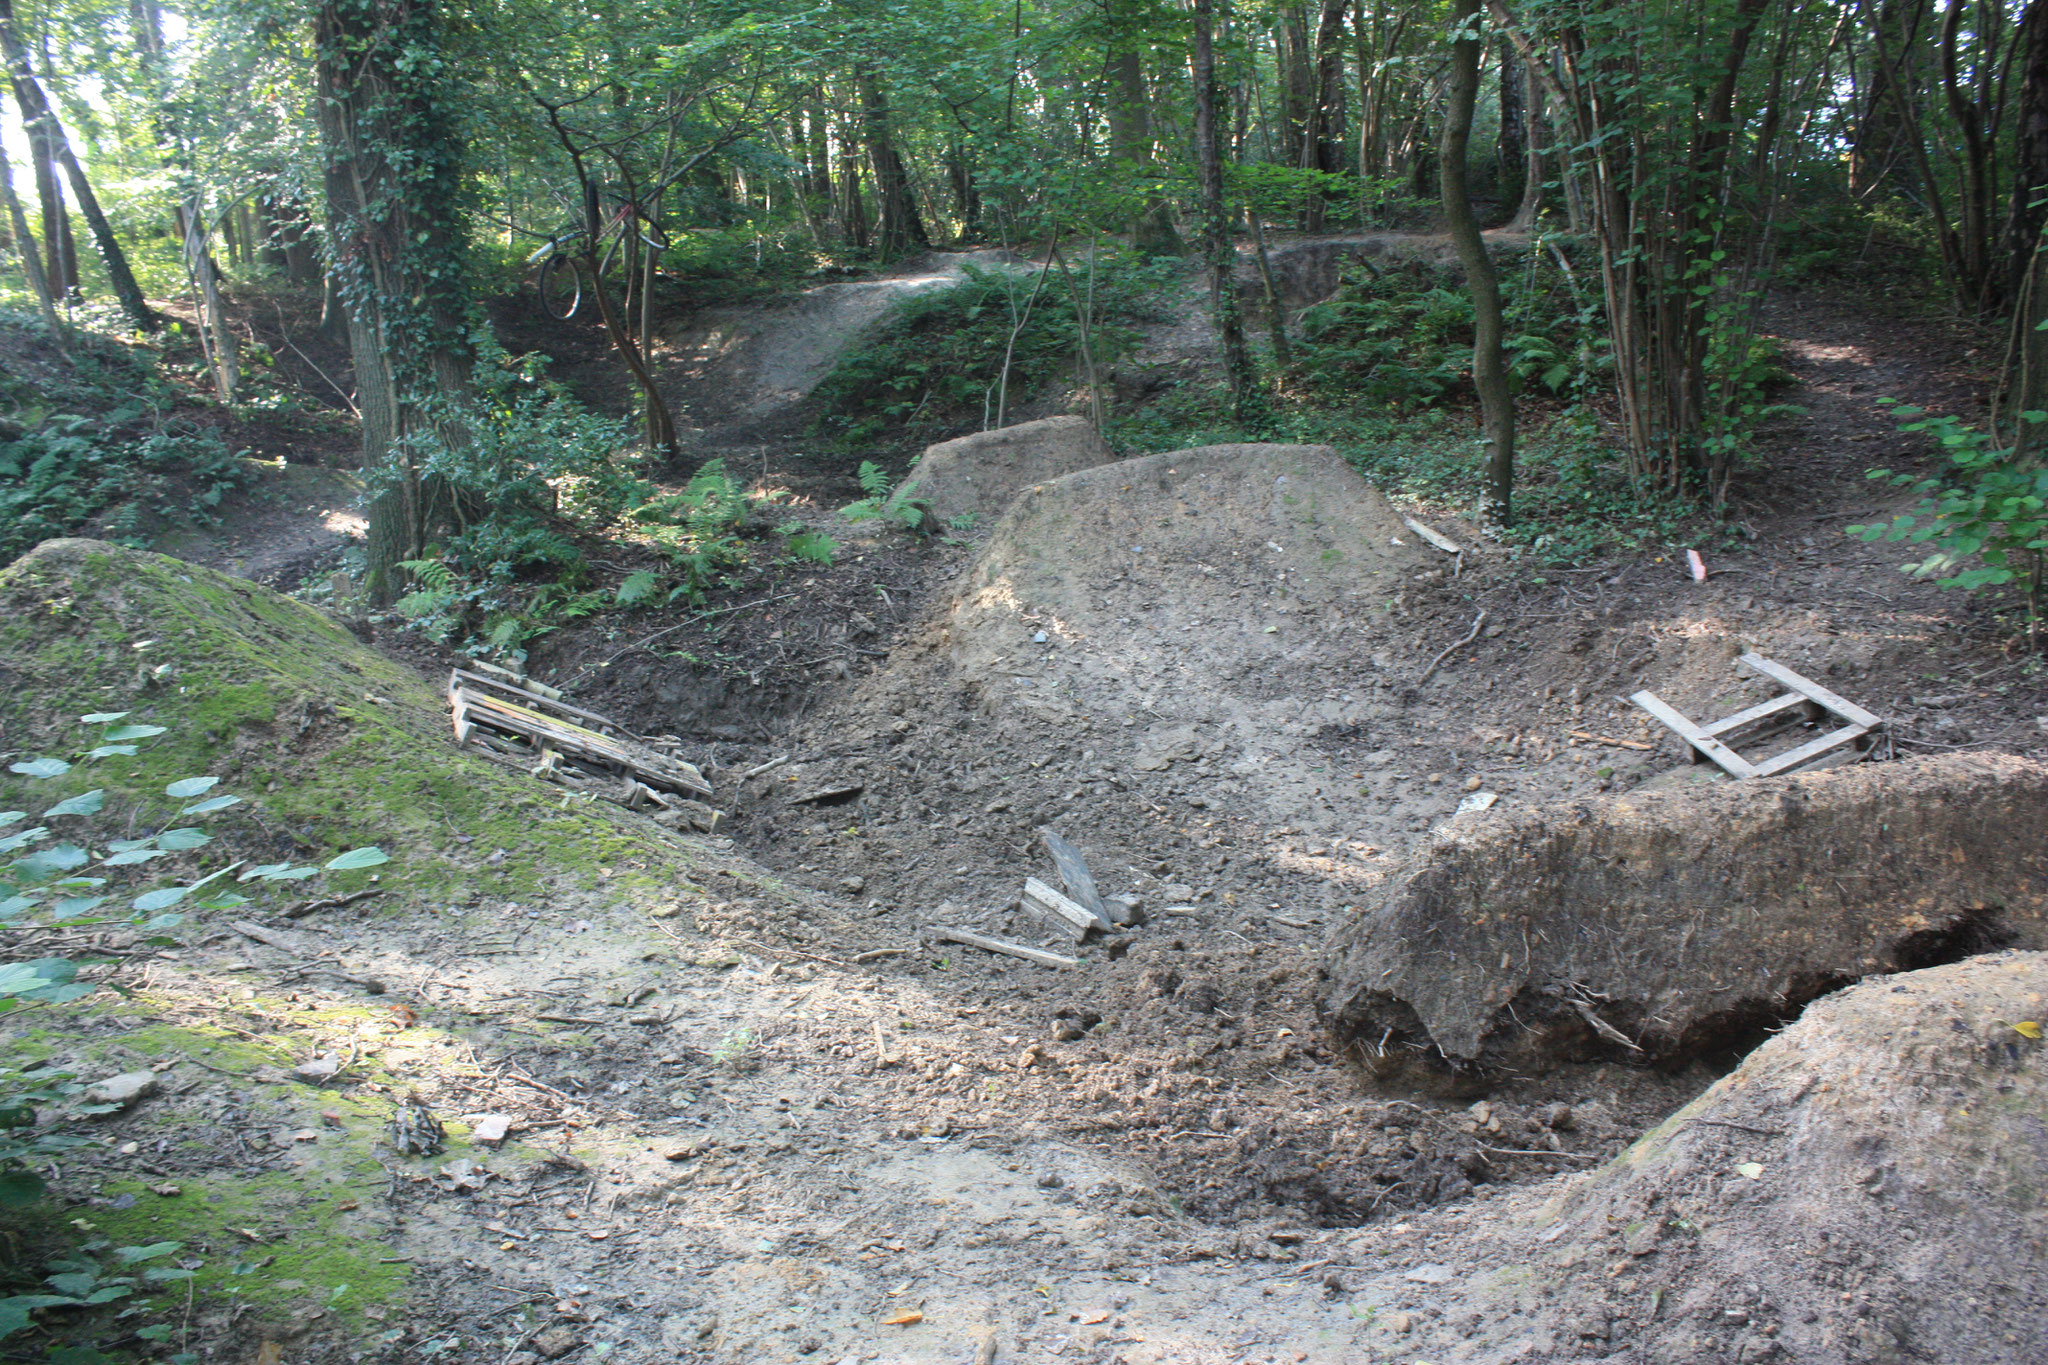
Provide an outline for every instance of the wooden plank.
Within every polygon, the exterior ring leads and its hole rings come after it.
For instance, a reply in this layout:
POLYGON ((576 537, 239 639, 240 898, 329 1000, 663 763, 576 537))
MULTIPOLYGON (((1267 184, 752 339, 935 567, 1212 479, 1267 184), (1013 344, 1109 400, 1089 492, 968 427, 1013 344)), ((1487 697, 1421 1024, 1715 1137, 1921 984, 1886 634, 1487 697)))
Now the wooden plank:
POLYGON ((1021 897, 1022 905, 1080 942, 1090 930, 1098 929, 1106 931, 1112 928, 1106 916, 1092 910, 1035 878, 1027 878, 1021 897))
POLYGON ((1739 662, 1818 703, 1846 721, 1870 731, 1882 728, 1882 719, 1805 677, 1752 651, 1739 657, 1739 662))
POLYGON ((1630 700, 1662 723, 1735 778, 1748 778, 1756 775, 1756 769, 1729 747, 1702 730, 1649 691, 1634 693, 1630 700))
POLYGON ((1788 773, 1868 734, 1869 728, 1860 724, 1839 729, 1758 764, 1755 770, 1760 777, 1788 773))
POLYGON ((1462 555, 1462 548, 1447 537, 1411 517, 1403 517, 1404 523, 1409 529, 1429 543, 1446 553, 1454 555, 1462 555))
POLYGON ((712 795, 713 789, 693 765, 661 755, 631 742, 606 736, 515 703, 459 686, 450 704, 461 706, 464 721, 505 731, 609 766, 638 772, 640 776, 701 795, 712 795))
POLYGON ((522 703, 538 709, 555 710, 593 722, 604 729, 615 731, 628 738, 637 739, 641 738, 610 718, 567 703, 558 697, 534 692, 507 682, 460 668, 451 670, 450 695, 458 688, 458 679, 469 684, 486 686, 518 695, 522 703))
POLYGON ((1791 707, 1805 704, 1809 699, 1799 693, 1790 693, 1732 715, 1701 728, 1707 735, 1720 736, 1776 714, 1791 707))
POLYGON ((1070 968, 1079 966, 1079 959, 951 927, 932 927, 926 931, 935 939, 959 943, 992 952, 1011 956, 1052 968, 1070 968))
POLYGON ((1106 908, 1098 891, 1084 857, 1081 852, 1050 827, 1041 826, 1036 829, 1048 853, 1054 860, 1068 896, 1101 919, 1106 918, 1106 908))

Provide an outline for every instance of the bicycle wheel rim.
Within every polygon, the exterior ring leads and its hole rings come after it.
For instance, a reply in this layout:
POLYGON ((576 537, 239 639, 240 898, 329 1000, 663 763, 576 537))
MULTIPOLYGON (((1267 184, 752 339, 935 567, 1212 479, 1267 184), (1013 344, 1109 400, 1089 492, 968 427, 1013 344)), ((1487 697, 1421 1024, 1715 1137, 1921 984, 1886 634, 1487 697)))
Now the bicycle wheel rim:
POLYGON ((580 273, 571 259, 558 255, 551 258, 542 266, 538 283, 539 292, 544 310, 557 320, 568 320, 574 317, 580 306, 582 290, 580 273))

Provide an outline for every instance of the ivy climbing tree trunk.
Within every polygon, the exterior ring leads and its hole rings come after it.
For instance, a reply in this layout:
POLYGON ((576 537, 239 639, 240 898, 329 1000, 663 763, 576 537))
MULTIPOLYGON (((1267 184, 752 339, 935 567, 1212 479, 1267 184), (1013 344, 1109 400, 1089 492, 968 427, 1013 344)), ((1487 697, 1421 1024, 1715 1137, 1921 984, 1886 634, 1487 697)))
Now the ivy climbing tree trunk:
POLYGON ((118 301, 135 326, 146 333, 159 332, 164 320, 146 301, 120 245, 32 67, 29 50, 17 29, 11 0, 0 0, 0 54, 7 63, 9 76, 25 127, 39 131, 55 163, 63 170, 75 200, 90 229, 105 264, 118 301))
POLYGON ((1208 268, 1210 292, 1235 411, 1240 421, 1248 419, 1253 409, 1256 379, 1244 333, 1234 277, 1236 258, 1224 196, 1214 48, 1214 18, 1210 0, 1192 0, 1193 21, 1191 51, 1194 104, 1194 123, 1205 258, 1208 268))
POLYGON ((1448 101, 1440 143, 1440 189, 1447 226, 1467 278, 1475 316, 1473 371, 1485 433, 1486 481, 1478 517, 1483 524, 1504 526, 1510 523, 1515 433, 1514 410, 1503 353, 1503 317, 1496 274, 1473 211, 1467 188, 1468 149, 1479 85, 1482 44, 1479 36, 1481 0, 1454 0, 1452 12, 1453 50, 1448 101))
POLYGON ((315 104, 322 135, 332 274, 345 311, 362 421, 364 468, 376 490, 370 503, 365 584, 374 601, 390 601, 403 584, 402 560, 421 558, 432 537, 455 520, 451 493, 425 466, 436 444, 460 444, 473 362, 458 220, 459 165, 455 130, 443 97, 439 18, 432 0, 326 0, 315 17, 315 104))

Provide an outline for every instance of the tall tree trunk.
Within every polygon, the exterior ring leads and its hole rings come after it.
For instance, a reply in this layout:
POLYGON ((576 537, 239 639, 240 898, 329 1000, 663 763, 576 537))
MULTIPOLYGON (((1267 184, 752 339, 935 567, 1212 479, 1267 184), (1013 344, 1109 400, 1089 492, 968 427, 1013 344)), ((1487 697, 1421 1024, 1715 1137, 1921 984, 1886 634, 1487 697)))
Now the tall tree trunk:
POLYGON ((1471 128, 1477 98, 1482 41, 1477 37, 1482 0, 1453 0, 1452 23, 1454 38, 1449 95, 1440 145, 1440 190, 1448 229, 1465 272, 1474 304, 1475 324, 1473 371, 1481 406, 1486 446, 1486 482, 1478 515, 1482 523, 1504 526, 1511 520, 1515 418, 1503 351, 1503 317, 1496 275, 1467 192, 1467 163, 1471 128))
POLYGON ((823 211, 828 210, 833 198, 833 180, 830 162, 830 146, 822 85, 814 83, 808 90, 805 111, 805 122, 808 145, 809 176, 807 190, 823 211))
POLYGON ((840 172, 838 177, 836 214, 842 241, 855 251, 866 254, 872 247, 870 225, 863 194, 858 137, 852 117, 842 119, 839 136, 840 172))
POLYGON ((1503 34, 1499 43, 1498 99, 1499 103, 1499 129, 1497 145, 1497 176, 1498 196, 1503 205, 1525 199, 1525 183, 1528 167, 1525 109, 1528 83, 1523 65, 1515 55, 1510 41, 1503 34))
POLYGON ((2009 290, 2020 306, 2015 309, 2015 373, 2006 385, 2017 457, 2026 459, 2048 444, 2048 429, 2018 417, 2020 413, 2048 409, 2048 332, 2041 329, 2048 324, 2048 250, 2044 250, 2044 229, 2048 229, 2048 0, 2030 0, 2022 23, 2027 45, 2017 100, 2015 178, 2007 237, 2009 290))
POLYGON ((1241 422, 1253 416, 1256 379, 1244 334, 1234 275, 1236 258, 1224 196, 1219 123, 1217 117, 1218 92, 1214 57, 1212 0, 1192 0, 1193 25, 1191 55, 1194 96, 1194 119, 1205 259, 1208 266, 1211 298, 1236 414, 1241 422))
POLYGON ((76 298, 81 294, 75 240, 57 163, 48 131, 42 124, 26 128, 44 238, 46 273, 58 296, 68 299, 76 298))
MULTIPOLYGON (((1106 110, 1112 148, 1117 159, 1130 167, 1132 175, 1150 180, 1156 174, 1150 106, 1140 53, 1133 47, 1111 53, 1108 64, 1108 97, 1106 110)), ((1156 189, 1148 189, 1139 212, 1131 224, 1133 248, 1146 255, 1179 256, 1186 249, 1174 224, 1170 204, 1156 189)), ((1112 30, 1121 41, 1128 36, 1128 20, 1121 10, 1112 10, 1112 30)))
POLYGON ((11 162, 6 157, 4 144, 0 144, 0 210, 4 210, 24 276, 46 325, 61 349, 63 345, 64 330, 55 307, 55 297, 27 217, 14 190, 11 162))
POLYGON ((452 119, 433 81, 440 44, 439 17, 432 0, 326 0, 315 15, 315 107, 323 142, 330 264, 347 317, 363 436, 363 465, 376 491, 369 505, 366 586, 375 601, 391 601, 403 584, 400 561, 422 557, 429 542, 454 520, 453 492, 422 469, 425 445, 462 443, 473 356, 466 332, 470 317, 459 235, 459 144, 452 119))
POLYGON ((962 140, 956 140, 948 145, 946 164, 955 207, 962 225, 960 240, 964 243, 976 243, 982 240, 982 212, 979 188, 974 172, 971 147, 962 140))
POLYGON ((864 64, 855 73, 861 99, 865 134, 876 183, 878 204, 879 252, 886 260, 931 245, 909 182, 908 172, 898 150, 889 104, 878 74, 864 64))
POLYGON ((31 67, 29 51, 15 25, 12 0, 0 0, 0 53, 8 64, 11 83, 26 126, 41 128, 56 160, 64 171, 75 200, 86 219, 105 264, 118 301, 136 327, 148 334, 161 330, 163 318, 148 305, 92 189, 47 98, 31 67))
POLYGON ((1549 177, 1550 130, 1546 114, 1546 87, 1527 60, 1518 62, 1522 72, 1524 153, 1520 204, 1508 225, 1510 230, 1527 231, 1534 226, 1542 209, 1546 183, 1549 177))

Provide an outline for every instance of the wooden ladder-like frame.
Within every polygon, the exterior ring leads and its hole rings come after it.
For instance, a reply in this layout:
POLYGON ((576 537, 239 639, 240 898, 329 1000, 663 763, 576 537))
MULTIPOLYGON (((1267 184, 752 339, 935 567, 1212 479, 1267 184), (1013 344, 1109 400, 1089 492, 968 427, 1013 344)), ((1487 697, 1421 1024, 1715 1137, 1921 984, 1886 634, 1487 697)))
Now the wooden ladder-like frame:
POLYGON ((1884 720, 1792 670, 1753 652, 1740 656, 1738 662, 1789 689, 1786 694, 1704 726, 1696 724, 1648 690, 1636 692, 1630 700, 1690 744, 1693 763, 1710 760, 1736 780, 1789 773, 1847 746, 1867 750, 1874 734, 1883 729, 1884 720), (1810 721, 1818 722, 1831 714, 1844 724, 1806 743, 1768 759, 1752 763, 1722 739, 1795 707, 1801 707, 1810 721))

